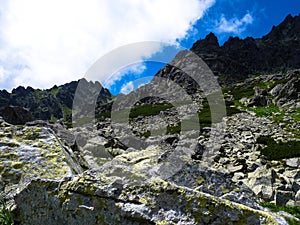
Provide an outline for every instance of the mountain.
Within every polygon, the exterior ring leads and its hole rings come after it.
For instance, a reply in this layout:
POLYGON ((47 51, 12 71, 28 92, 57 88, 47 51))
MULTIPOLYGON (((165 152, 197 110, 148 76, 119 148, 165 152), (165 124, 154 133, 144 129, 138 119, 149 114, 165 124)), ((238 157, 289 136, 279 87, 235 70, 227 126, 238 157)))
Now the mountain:
MULTIPOLYGON (((29 108, 34 117, 59 117, 69 115, 78 81, 45 90, 19 87, 11 92, 1 91, 1 113, 9 117, 10 121, 4 116, 0 120, 0 225, 5 218, 17 224, 165 224, 276 224, 283 225, 300 223, 300 70, 287 70, 298 66, 298 30, 298 17, 288 16, 284 22, 260 39, 247 38, 243 40, 232 38, 221 47, 214 34, 210 33, 206 38, 195 43, 192 49, 204 58, 221 79, 232 84, 220 87, 214 85, 216 76, 209 76, 190 51, 182 51, 169 64, 159 71, 151 82, 126 95, 118 95, 111 101, 112 97, 105 88, 100 93, 95 123, 89 123, 89 117, 80 116, 79 126, 66 128, 63 124, 44 121, 22 122, 31 118, 29 111, 15 105, 19 105, 29 108), (195 81, 182 71, 197 76, 203 83, 195 81), (226 110, 225 114, 219 113, 222 104, 226 110), (13 125, 17 118, 24 124, 13 125), (222 101, 218 100, 216 93, 220 93, 222 101), (262 73, 252 77, 253 71, 262 73), (178 85, 168 79, 158 79, 162 77, 174 80, 178 85), (212 115, 216 115, 220 120, 214 120, 212 115), (115 114, 107 112, 113 109, 115 114), (188 93, 188 100, 183 89, 188 93)), ((101 86, 99 82, 93 83, 82 79, 80 84, 88 93, 83 92, 80 102, 91 102, 91 98, 101 86)), ((86 112, 89 107, 82 107, 86 112)))
POLYGON ((64 118, 66 120, 70 120, 72 113, 72 108, 74 96, 79 82, 86 87, 86 91, 94 88, 98 90, 102 89, 101 90, 98 97, 97 104, 105 103, 111 100, 112 96, 108 90, 102 87, 99 82, 89 82, 84 79, 80 79, 82 80, 75 81, 59 86, 55 86, 50 89, 42 90, 38 89, 34 89, 30 87, 24 88, 22 85, 16 88, 10 93, 5 90, 0 90, 0 107, 17 106, 26 108, 32 113, 33 119, 50 120, 54 121, 58 119, 64 118))
POLYGON ((236 37, 230 37, 229 40, 225 42, 223 46, 219 45, 217 37, 212 33, 208 34, 205 39, 199 40, 193 44, 191 51, 192 51, 203 59, 215 74, 219 76, 224 77, 223 81, 227 83, 233 82, 238 80, 242 80, 250 75, 271 73, 281 71, 300 68, 300 15, 294 17, 289 14, 282 23, 273 27, 269 34, 257 39, 250 37, 243 39, 236 37))

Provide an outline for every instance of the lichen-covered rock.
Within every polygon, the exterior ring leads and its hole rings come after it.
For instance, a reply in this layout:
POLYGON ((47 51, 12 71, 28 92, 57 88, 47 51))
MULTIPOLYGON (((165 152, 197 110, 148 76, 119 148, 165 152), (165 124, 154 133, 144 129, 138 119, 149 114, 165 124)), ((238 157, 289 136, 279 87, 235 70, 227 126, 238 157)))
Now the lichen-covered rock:
POLYGON ((153 178, 140 185, 130 185, 123 180, 117 177, 105 177, 100 174, 93 174, 89 173, 59 182, 38 180, 33 181, 23 189, 20 193, 15 196, 15 200, 17 207, 14 211, 15 220, 18 223, 26 225, 42 224, 46 225, 59 224, 125 224, 221 224, 287 224, 282 220, 270 213, 258 210, 236 203, 227 200, 223 200, 208 194, 172 184, 164 181, 159 178, 153 178))
POLYGON ((8 192, 17 188, 23 183, 38 178, 58 180, 70 175, 81 172, 81 170, 73 160, 74 160, 69 149, 60 142, 55 135, 52 130, 46 127, 32 126, 14 126, 0 120, 0 191, 8 192))

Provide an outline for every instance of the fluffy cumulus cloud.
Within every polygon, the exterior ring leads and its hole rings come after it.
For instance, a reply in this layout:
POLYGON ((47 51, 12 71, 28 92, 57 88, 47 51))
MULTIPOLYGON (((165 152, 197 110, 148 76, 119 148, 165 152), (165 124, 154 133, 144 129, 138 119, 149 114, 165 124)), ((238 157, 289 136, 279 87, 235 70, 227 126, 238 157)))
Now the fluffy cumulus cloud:
POLYGON ((230 33, 239 34, 243 32, 246 28, 248 25, 253 23, 253 18, 251 14, 250 13, 246 13, 241 19, 237 18, 226 19, 224 15, 222 15, 219 21, 216 21, 216 26, 215 31, 218 33, 230 33))
MULTIPOLYGON (((0 88, 7 88, 19 85, 47 88, 55 84, 61 84, 73 80, 81 78, 88 69, 99 57, 115 48, 129 43, 152 40, 175 43, 177 40, 185 37, 195 21, 202 17, 205 10, 214 4, 215 0, 146 0, 142 1, 138 0, 91 0, 87 1, 71 0, 25 0, 1 0, 0 11, 0 63, 1 67, 0 88)), ((144 56, 154 54, 158 49, 147 49, 144 56)))

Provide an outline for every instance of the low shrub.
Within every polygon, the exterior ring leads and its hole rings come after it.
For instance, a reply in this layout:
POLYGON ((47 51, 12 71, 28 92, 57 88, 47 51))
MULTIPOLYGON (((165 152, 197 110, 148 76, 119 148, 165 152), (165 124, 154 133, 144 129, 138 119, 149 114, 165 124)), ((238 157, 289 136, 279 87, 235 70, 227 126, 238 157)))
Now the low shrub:
POLYGON ((129 116, 131 118, 135 118, 139 116, 153 116, 157 115, 162 111, 164 111, 173 107, 174 106, 170 103, 158 103, 154 104, 147 104, 139 106, 137 106, 131 109, 129 116))
POLYGON ((230 87, 224 88, 222 89, 223 93, 228 93, 232 95, 235 100, 239 100, 245 97, 249 97, 253 96, 255 92, 253 88, 253 86, 245 87, 236 86, 234 87, 230 87))
POLYGON ((261 150, 261 154, 267 157, 267 159, 272 160, 278 160, 285 159, 289 158, 300 157, 300 142, 298 141, 279 142, 277 143, 274 139, 269 136, 262 136, 257 139, 257 143, 266 145, 268 146, 262 149, 261 150))

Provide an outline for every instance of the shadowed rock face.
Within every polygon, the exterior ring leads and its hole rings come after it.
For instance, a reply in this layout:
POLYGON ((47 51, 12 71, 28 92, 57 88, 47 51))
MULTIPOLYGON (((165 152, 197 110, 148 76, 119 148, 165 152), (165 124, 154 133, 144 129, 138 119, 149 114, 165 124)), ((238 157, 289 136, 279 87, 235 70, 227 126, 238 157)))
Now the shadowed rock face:
POLYGON ((261 38, 256 39, 249 37, 245 39, 240 39, 237 37, 230 37, 228 41, 222 46, 220 46, 215 35, 211 33, 207 35, 205 39, 197 41, 192 47, 191 50, 201 57, 208 65, 216 75, 225 75, 225 81, 230 82, 243 79, 249 75, 260 73, 269 73, 283 70, 300 68, 300 60, 299 56, 300 52, 300 16, 293 17, 289 14, 282 23, 273 27, 270 33, 261 38))
POLYGON ((105 103, 111 100, 111 95, 109 91, 101 86, 100 82, 92 83, 94 82, 89 82, 84 79, 78 81, 74 81, 60 86, 55 86, 50 89, 45 90, 35 89, 29 87, 25 88, 21 86, 12 90, 11 94, 5 90, 0 91, 0 107, 13 106, 18 106, 27 108, 31 112, 33 119, 40 119, 44 120, 59 119, 63 118, 67 119, 71 119, 71 111, 73 103, 74 96, 79 82, 82 81, 88 91, 91 88, 97 88, 100 92, 97 102, 98 104, 105 103))
POLYGON ((26 109, 22 107, 20 107, 6 106, 8 107, 4 107, 0 108, 0 116, 2 116, 5 121, 11 124, 18 125, 24 125, 25 123, 33 120, 31 112, 26 109))

